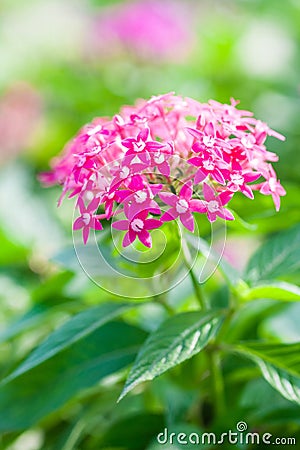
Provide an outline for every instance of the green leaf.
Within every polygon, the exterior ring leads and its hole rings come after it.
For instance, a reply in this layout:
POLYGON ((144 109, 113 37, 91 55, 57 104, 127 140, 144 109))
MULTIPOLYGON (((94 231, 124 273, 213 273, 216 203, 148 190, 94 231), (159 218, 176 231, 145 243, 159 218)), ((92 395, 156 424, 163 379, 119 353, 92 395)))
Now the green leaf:
POLYGON ((300 269, 300 226, 298 225, 291 229, 275 236, 262 245, 254 254, 251 258, 246 269, 245 274, 246 280, 254 284, 259 281, 272 279, 298 272, 300 269))
POLYGON ((255 286, 249 289, 244 291, 241 296, 242 300, 249 301, 259 299, 271 299, 283 301, 300 301, 300 289, 298 286, 282 281, 276 282, 269 282, 264 284, 262 283, 255 286))
POLYGON ((298 404, 300 404, 300 362, 299 358, 300 348, 300 343, 285 344, 246 343, 248 344, 235 346, 235 351, 244 355, 254 361, 260 369, 265 380, 284 397, 289 400, 298 404))
POLYGON ((39 361, 39 365, 28 370, 24 373, 16 375, 0 385, 0 431, 10 431, 29 427, 51 412, 56 410, 83 389, 89 388, 97 383, 103 378, 116 372, 125 367, 133 361, 141 345, 146 337, 146 333, 138 328, 122 322, 110 322, 86 335, 52 357, 43 362, 39 361))
POLYGON ((70 346, 86 337, 103 325, 132 307, 132 304, 122 303, 111 303, 103 303, 102 305, 90 308, 74 316, 51 334, 46 339, 5 381, 11 380, 30 370, 50 358, 61 352, 70 346))
POLYGON ((206 313, 196 311, 179 314, 168 319, 155 331, 149 337, 141 349, 126 382, 125 386, 119 400, 137 385, 146 380, 151 380, 184 361, 201 351, 217 333, 223 320, 223 313, 219 311, 206 313))
POLYGON ((0 332, 0 343, 4 342, 15 337, 21 333, 28 330, 33 327, 36 326, 46 317, 49 310, 45 305, 41 304, 40 305, 36 305, 19 318, 14 322, 10 324, 7 328, 0 332))

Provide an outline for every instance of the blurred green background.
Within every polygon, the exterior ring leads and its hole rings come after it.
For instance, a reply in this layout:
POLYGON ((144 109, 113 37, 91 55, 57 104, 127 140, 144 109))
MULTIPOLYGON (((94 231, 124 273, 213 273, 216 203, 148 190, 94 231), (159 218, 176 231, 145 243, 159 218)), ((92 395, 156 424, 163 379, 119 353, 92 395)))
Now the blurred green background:
MULTIPOLYGON (((299 222, 300 166, 300 100, 300 2, 296 0, 187 0, 149 3, 96 0, 0 0, 0 199, 0 341, 0 371, 2 378, 13 369, 44 336, 86 305, 100 302, 108 296, 79 272, 76 276, 59 268, 50 258, 71 240, 72 202, 66 201, 59 210, 55 206, 60 193, 60 188, 43 189, 37 180, 38 172, 49 169, 49 160, 57 154, 82 125, 95 117, 117 113, 121 105, 133 103, 137 98, 145 98, 171 91, 205 102, 210 98, 227 103, 231 97, 241 100, 241 109, 249 109, 259 118, 287 137, 285 144, 270 138, 267 143, 269 149, 279 154, 280 162, 274 165, 288 193, 282 200, 282 211, 275 217, 271 198, 262 198, 253 203, 241 197, 235 201, 236 210, 243 219, 258 226, 255 232, 242 229, 244 242, 250 242, 245 250, 247 255, 270 233, 299 222), (126 14, 132 17, 132 30, 125 22, 126 14), (132 4, 140 6, 134 19, 132 4)), ((39 428, 22 436, 14 444, 15 434, 2 436, 2 446, 11 450, 43 448, 44 434, 65 431, 78 407, 76 403, 39 428)), ((279 338, 289 340, 291 330, 289 319, 279 338)), ((244 256, 242 252, 232 255, 236 266, 244 265, 244 256)), ((229 239, 240 239, 241 230, 232 228, 229 239)), ((46 442, 49 449, 62 448, 69 450, 77 447, 55 447, 48 435, 46 442)), ((274 321, 265 327, 265 335, 272 335, 274 326, 274 321)), ((153 324, 149 323, 144 326, 150 330, 153 324)))

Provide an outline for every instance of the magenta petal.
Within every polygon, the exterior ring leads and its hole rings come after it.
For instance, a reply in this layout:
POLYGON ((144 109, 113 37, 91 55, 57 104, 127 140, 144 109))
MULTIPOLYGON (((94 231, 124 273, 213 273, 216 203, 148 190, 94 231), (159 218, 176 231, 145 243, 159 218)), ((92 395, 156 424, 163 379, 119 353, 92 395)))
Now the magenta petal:
POLYGON ((161 174, 167 177, 171 176, 170 175, 170 167, 168 163, 167 162, 163 162, 163 163, 157 166, 161 174))
POLYGON ((125 147, 129 149, 132 148, 133 143, 134 139, 130 138, 128 138, 123 140, 122 140, 121 144, 125 147))
POLYGON ((206 204, 204 201, 195 199, 191 199, 189 203, 190 207, 190 210, 194 212, 205 213, 207 209, 206 204))
POLYGON ((122 246, 125 247, 129 246, 132 243, 134 239, 132 240, 130 235, 129 230, 125 235, 122 242, 122 246))
POLYGON ((207 176, 206 172, 205 174, 200 168, 196 173, 195 178, 195 183, 197 184, 203 181, 207 176))
POLYGON ((180 191, 180 197, 183 197, 184 199, 189 201, 191 198, 193 194, 192 184, 193 183, 189 182, 183 185, 180 191))
POLYGON ((226 220, 233 220, 235 219, 233 215, 229 210, 223 208, 217 212, 217 215, 222 218, 226 220))
POLYGON ((203 137, 203 133, 198 131, 198 130, 188 127, 186 127, 186 129, 191 135, 197 139, 199 139, 203 137))
POLYGON ((188 213, 182 214, 180 215, 180 219, 183 225, 191 232, 195 231, 194 230, 194 220, 193 216, 190 212, 186 212, 188 213))
POLYGON ((217 168, 215 168, 213 172, 211 174, 214 179, 221 184, 225 185, 225 180, 223 175, 221 171, 217 168))
POLYGON ((148 129, 150 128, 143 128, 145 129, 141 130, 139 134, 138 135, 137 141, 138 140, 140 139, 145 142, 148 139, 150 130, 148 129))
POLYGON ((203 193, 205 200, 209 202, 210 201, 215 199, 215 193, 212 187, 210 187, 207 183, 203 183, 203 193))
POLYGON ((88 226, 85 226, 83 229, 83 238, 84 244, 86 244, 89 236, 89 232, 90 230, 88 226))
POLYGON ((127 216, 130 221, 134 219, 133 218, 143 211, 145 207, 144 204, 132 203, 128 208, 128 212, 127 216))
POLYGON ((154 184, 149 186, 153 195, 157 195, 161 190, 162 188, 162 184, 154 184))
POLYGON ((263 184, 260 190, 261 193, 265 195, 269 195, 271 193, 270 188, 268 182, 267 182, 263 184))
POLYGON ((118 190, 120 191, 116 191, 115 196, 116 200, 118 203, 122 203, 125 199, 131 195, 132 195, 132 192, 129 190, 118 190))
POLYGON ((127 230, 128 230, 129 224, 128 220, 121 220, 119 221, 113 222, 112 225, 113 228, 124 231, 127 230))
POLYGON ((78 217, 73 224, 73 230, 78 230, 84 227, 85 225, 83 220, 82 217, 78 217))
POLYGON ((149 141, 148 140, 146 149, 150 151, 153 150, 158 150, 164 147, 164 145, 159 142, 155 141, 149 141))
POLYGON ((103 227, 100 221, 95 218, 93 218, 93 228, 96 230, 103 230, 103 227))
POLYGON ((99 205, 99 198, 95 197, 90 203, 87 208, 87 211, 92 213, 96 211, 99 205))
POLYGON ((275 191, 274 193, 273 191, 272 196, 274 203, 276 211, 278 212, 280 208, 280 197, 275 191))
POLYGON ((160 219, 162 222, 171 221, 175 220, 178 216, 179 215, 175 209, 176 208, 171 208, 171 209, 163 214, 160 219))
POLYGON ((276 189, 279 195, 282 196, 286 195, 286 192, 284 188, 279 184, 277 187, 277 189, 276 189))
POLYGON ((150 235, 148 231, 146 230, 142 230, 141 232, 137 234, 137 235, 139 239, 146 247, 151 248, 152 244, 152 240, 150 235))
POLYGON ((82 214, 87 211, 86 210, 84 203, 81 196, 80 198, 79 196, 77 203, 77 207, 78 205, 81 214, 82 214))
POLYGON ((187 161, 188 163, 197 167, 201 166, 202 168, 203 163, 203 159, 199 157, 193 157, 191 158, 187 161))
POLYGON ((159 228, 162 224, 162 221, 155 219, 146 219, 144 223, 145 223, 146 229, 150 230, 153 229, 159 228))
POLYGON ((233 197, 233 193, 229 191, 223 191, 218 197, 218 198, 220 201, 222 206, 226 205, 232 198, 233 197))
POLYGON ((149 211, 147 207, 146 209, 145 209, 138 213, 138 215, 136 217, 140 218, 141 220, 145 221, 145 220, 147 217, 149 213, 149 211))
POLYGON ((260 173, 255 173, 247 172, 249 173, 244 173, 243 175, 245 182, 251 182, 255 181, 259 179, 261 175, 260 173))
POLYGON ((215 131, 214 126, 212 122, 209 122, 205 127, 204 129, 205 133, 209 135, 214 137, 215 135, 215 131))
POLYGON ((143 178, 139 175, 134 175, 131 180, 129 184, 129 187, 132 191, 143 190, 145 186, 144 185, 143 178))
POLYGON ((246 185, 242 185, 244 186, 241 186, 241 192, 246 196, 251 199, 254 199, 254 195, 250 187, 246 185))
POLYGON ((159 192, 159 197, 160 197, 162 201, 168 205, 173 206, 175 206, 176 202, 177 202, 178 198, 175 194, 167 192, 161 192, 160 194, 159 192))
POLYGON ((209 221, 212 222, 216 221, 216 213, 212 213, 208 211, 207 212, 207 216, 209 221))
POLYGON ((146 209, 146 210, 150 213, 157 215, 161 214, 161 211, 156 201, 152 200, 147 204, 146 209))

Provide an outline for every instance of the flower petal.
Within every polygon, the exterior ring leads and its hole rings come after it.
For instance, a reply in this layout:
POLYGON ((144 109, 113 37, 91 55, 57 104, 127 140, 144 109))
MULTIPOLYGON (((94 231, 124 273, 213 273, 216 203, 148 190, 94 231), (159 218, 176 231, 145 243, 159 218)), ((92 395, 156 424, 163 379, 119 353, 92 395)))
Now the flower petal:
POLYGON ((112 227, 118 230, 122 230, 123 231, 128 230, 129 225, 129 221, 127 220, 120 220, 112 223, 112 227))
POLYGON ((86 244, 89 236, 90 228, 87 226, 86 225, 83 229, 83 238, 84 244, 86 244))
POLYGON ((175 208, 172 208, 170 209, 162 215, 160 219, 162 222, 171 221, 175 220, 179 215, 175 208))
POLYGON ((167 192, 162 192, 158 194, 160 195, 159 196, 162 201, 168 205, 173 206, 175 206, 178 199, 178 198, 175 194, 167 192))
POLYGON ((162 221, 161 220, 153 219, 146 219, 144 223, 145 223, 146 229, 149 230, 158 228, 162 225, 162 221))
POLYGON ((180 197, 182 197, 186 200, 189 201, 193 195, 192 182, 188 182, 183 185, 180 191, 180 197))
POLYGON ((84 227, 85 225, 85 224, 81 216, 79 217, 74 221, 73 226, 73 230, 78 230, 84 227))
POLYGON ((212 187, 207 184, 208 183, 203 183, 203 193, 205 200, 209 202, 210 201, 215 199, 215 192, 212 187))
POLYGON ((150 234, 147 230, 142 230, 141 232, 137 234, 138 238, 146 247, 151 248, 152 244, 152 240, 150 234))
POLYGON ((185 227, 186 228, 191 232, 195 231, 194 230, 194 219, 193 215, 189 212, 180 215, 180 219, 182 223, 185 227))
POLYGON ((190 210, 194 212, 205 213, 206 213, 207 209, 206 204, 207 203, 201 200, 193 199, 189 201, 190 209, 190 210))

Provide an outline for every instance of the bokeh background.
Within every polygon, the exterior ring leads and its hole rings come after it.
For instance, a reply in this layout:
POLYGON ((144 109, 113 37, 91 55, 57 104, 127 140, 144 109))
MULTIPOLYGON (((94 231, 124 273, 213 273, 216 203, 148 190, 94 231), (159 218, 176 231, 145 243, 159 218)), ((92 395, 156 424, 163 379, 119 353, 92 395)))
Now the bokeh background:
MULTIPOLYGON (((275 165, 278 175, 289 194, 282 200, 282 211, 275 217, 271 199, 265 198, 254 206, 244 198, 236 201, 237 211, 242 218, 257 225, 256 232, 248 231, 242 238, 233 231, 228 238, 249 243, 229 255, 237 267, 244 265, 244 254, 251 252, 266 235, 299 221, 300 148, 300 26, 300 2, 296 0, 142 0, 138 1, 70 0, 1 0, 0 7, 0 313, 0 372, 3 377, 48 333, 87 303, 95 303, 106 296, 82 274, 74 278, 71 273, 60 269, 51 259, 71 238, 72 203, 65 202, 63 207, 56 209, 59 188, 44 189, 38 182, 37 173, 49 169, 49 160, 56 155, 83 124, 98 116, 115 114, 121 105, 133 103, 137 98, 144 98, 172 91, 204 102, 212 98, 225 103, 232 97, 241 101, 241 108, 253 111, 256 116, 287 137, 285 144, 269 138, 269 149, 279 154, 281 161, 275 165)), ((76 409, 76 404, 57 418, 21 435, 13 434, 2 438, 0 447, 12 450, 45 449, 43 442, 51 442, 47 433, 59 432, 62 422, 67 423, 76 409)), ((285 313, 286 326, 281 328, 281 338, 286 340, 299 337, 299 331, 291 318, 296 314, 293 310, 285 313)), ((270 336, 278 331, 278 324, 271 321, 263 332, 270 336)), ((55 447, 47 443, 49 449, 62 448, 72 450, 73 446, 55 447)))

